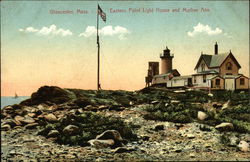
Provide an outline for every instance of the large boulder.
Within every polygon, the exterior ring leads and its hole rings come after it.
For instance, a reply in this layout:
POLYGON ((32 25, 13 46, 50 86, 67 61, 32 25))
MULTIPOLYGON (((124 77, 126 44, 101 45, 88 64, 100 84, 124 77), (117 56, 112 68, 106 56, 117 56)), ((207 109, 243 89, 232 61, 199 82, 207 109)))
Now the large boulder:
POLYGON ((115 141, 122 141, 123 140, 119 132, 115 130, 108 130, 104 132, 96 137, 96 139, 105 139, 103 140, 108 139, 113 139, 115 141))
POLYGON ((60 135, 59 131, 55 130, 51 130, 48 134, 47 137, 58 137, 60 135))
POLYGON ((74 125, 70 125, 66 126, 63 130, 63 133, 67 135, 73 135, 78 133, 79 129, 79 127, 74 125))
POLYGON ((60 104, 69 101, 71 98, 72 100, 72 93, 71 93, 67 90, 59 88, 60 87, 52 86, 42 86, 44 87, 40 87, 37 92, 33 93, 31 96, 31 98, 22 102, 21 101, 21 105, 37 105, 43 103, 51 103, 60 104))
POLYGON ((95 139, 88 141, 92 146, 100 148, 101 147, 109 147, 113 148, 120 147, 124 146, 125 140, 123 140, 123 139, 118 131, 114 130, 108 130, 106 131, 101 134, 96 136, 96 139, 95 139))
POLYGON ((232 123, 228 123, 224 122, 226 123, 222 123, 214 127, 216 128, 216 129, 221 131, 225 131, 229 130, 230 131, 234 129, 234 127, 232 123))
POLYGON ((249 144, 245 141, 240 141, 239 145, 238 146, 241 151, 246 152, 250 151, 250 149, 249 144))

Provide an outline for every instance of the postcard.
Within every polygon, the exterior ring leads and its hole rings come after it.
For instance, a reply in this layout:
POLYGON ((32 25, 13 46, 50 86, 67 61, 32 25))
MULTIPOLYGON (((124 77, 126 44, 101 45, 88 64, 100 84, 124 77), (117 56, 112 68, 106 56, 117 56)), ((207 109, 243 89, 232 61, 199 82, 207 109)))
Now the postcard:
POLYGON ((249 1, 113 1, 27 1, 1 0, 1 111, 2 153, 1 161, 13 160, 36 161, 40 160, 67 161, 142 161, 225 160, 236 161, 249 159, 250 130, 249 51, 249 1))

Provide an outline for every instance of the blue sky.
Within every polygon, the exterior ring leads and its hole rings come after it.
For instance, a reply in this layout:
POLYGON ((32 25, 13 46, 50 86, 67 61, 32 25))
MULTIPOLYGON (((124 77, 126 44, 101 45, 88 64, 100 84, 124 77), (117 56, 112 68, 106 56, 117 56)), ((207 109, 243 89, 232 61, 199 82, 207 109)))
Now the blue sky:
MULTIPOLYGON (((101 77, 104 89, 122 89, 133 90, 142 88, 144 85, 144 78, 147 72, 147 61, 160 61, 159 55, 165 47, 167 45, 175 55, 173 66, 178 69, 182 75, 188 75, 194 73, 193 70, 202 50, 205 53, 213 53, 214 43, 217 41, 219 45, 219 52, 225 52, 231 50, 242 66, 242 73, 248 76, 249 66, 249 49, 249 1, 243 1, 159 1, 143 1, 107 2, 102 1, 98 2, 108 18, 106 23, 100 20, 100 29, 104 32, 100 35, 101 45, 102 66, 101 77), (195 9, 208 8, 209 12, 178 12, 174 13, 170 11, 178 8, 182 11, 183 8, 191 8, 195 9), (150 8, 154 9, 154 13, 130 13, 128 8, 150 8), (110 8, 115 9, 125 9, 128 13, 110 13, 110 8), (155 8, 170 9, 169 13, 163 13, 155 12, 155 8), (193 36, 188 35, 189 31, 193 36), (104 28, 108 26, 112 28, 104 28)), ((44 84, 55 85, 66 87, 72 87, 87 89, 96 89, 96 38, 94 34, 87 36, 78 37, 80 33, 90 34, 86 31, 89 26, 90 31, 94 32, 96 24, 96 6, 97 2, 77 1, 1 1, 1 21, 2 61, 1 65, 2 69, 2 86, 7 87, 2 89, 2 94, 11 94, 22 86, 25 90, 22 93, 26 95, 31 93, 44 84), (77 9, 88 10, 89 14, 50 14, 50 10, 71 10, 75 12, 77 9), (48 34, 44 34, 41 30, 44 26, 46 32, 52 25, 56 26, 56 31, 61 28, 61 33, 65 33, 69 31, 68 35, 64 36, 52 32, 48 34), (29 27, 33 32, 27 32, 29 27)))

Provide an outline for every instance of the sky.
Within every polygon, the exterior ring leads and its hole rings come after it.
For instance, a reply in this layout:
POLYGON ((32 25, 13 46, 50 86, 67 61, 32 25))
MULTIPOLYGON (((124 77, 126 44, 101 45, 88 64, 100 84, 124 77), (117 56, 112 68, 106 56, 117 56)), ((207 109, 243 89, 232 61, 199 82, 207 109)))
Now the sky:
MULTIPOLYGON (((101 85, 102 89, 140 90, 144 87, 149 61, 160 61, 159 54, 167 47, 174 53, 173 68, 177 69, 181 75, 190 75, 195 73, 194 68, 202 52, 209 54, 214 54, 214 44, 218 41, 219 53, 229 52, 231 50, 241 66, 240 72, 249 77, 249 1, 124 1, 108 1, 98 1, 99 5, 106 14, 107 22, 103 22, 100 16, 99 21, 101 69, 101 85)), ((96 89, 97 69, 97 47, 96 42, 97 2, 87 1, 1 1, 1 96, 12 96, 16 93, 21 96, 29 96, 43 85, 57 86, 65 88, 96 89)))

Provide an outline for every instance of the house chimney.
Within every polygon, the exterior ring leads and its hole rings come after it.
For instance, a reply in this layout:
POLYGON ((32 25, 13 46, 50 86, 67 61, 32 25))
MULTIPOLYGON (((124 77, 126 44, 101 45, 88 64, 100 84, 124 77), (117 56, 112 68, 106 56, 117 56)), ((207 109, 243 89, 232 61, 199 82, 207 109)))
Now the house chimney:
POLYGON ((215 55, 218 55, 218 45, 216 41, 215 48, 215 55))

